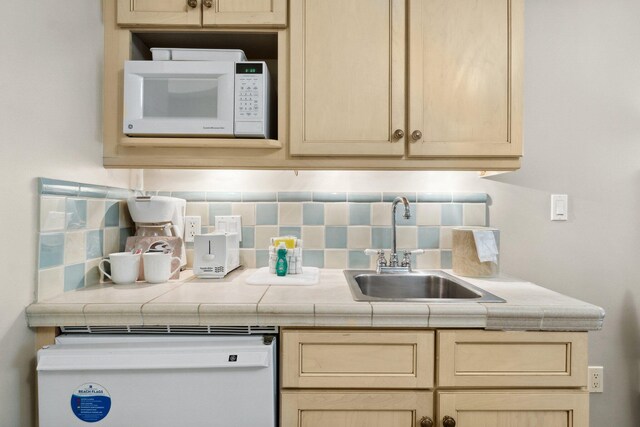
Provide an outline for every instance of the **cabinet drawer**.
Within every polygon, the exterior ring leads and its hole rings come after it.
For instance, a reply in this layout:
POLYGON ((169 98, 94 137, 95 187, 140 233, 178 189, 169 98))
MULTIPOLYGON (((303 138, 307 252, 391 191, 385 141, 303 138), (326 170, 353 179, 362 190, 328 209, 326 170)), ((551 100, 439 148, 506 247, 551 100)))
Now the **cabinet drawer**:
POLYGON ((438 387, 582 387, 587 386, 587 333, 541 332, 453 331, 438 331, 438 368, 438 387))
POLYGON ((328 330, 285 330, 282 334, 282 385, 287 388, 433 388, 434 364, 434 333, 430 331, 409 331, 387 330, 380 331, 328 330))

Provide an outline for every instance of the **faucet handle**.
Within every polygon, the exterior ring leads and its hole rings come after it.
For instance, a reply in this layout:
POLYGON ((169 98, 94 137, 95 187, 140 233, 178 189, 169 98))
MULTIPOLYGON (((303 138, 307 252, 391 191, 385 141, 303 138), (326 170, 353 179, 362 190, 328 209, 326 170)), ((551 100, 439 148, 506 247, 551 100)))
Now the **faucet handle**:
POLYGON ((380 272, 381 267, 386 267, 387 265, 387 261, 385 257, 384 250, 380 249, 379 250, 369 249, 365 249, 364 252, 365 254, 370 256, 373 255, 377 255, 378 257, 376 261, 376 272, 380 272))
POLYGON ((425 252, 425 250, 421 249, 417 249, 415 250, 409 251, 405 250, 403 253, 403 258, 401 264, 402 267, 409 267, 410 270, 411 268, 411 255, 417 255, 421 254, 425 252))
POLYGON ((383 254, 385 252, 382 250, 366 249, 365 248, 364 253, 369 256, 375 255, 379 255, 382 251, 383 254))

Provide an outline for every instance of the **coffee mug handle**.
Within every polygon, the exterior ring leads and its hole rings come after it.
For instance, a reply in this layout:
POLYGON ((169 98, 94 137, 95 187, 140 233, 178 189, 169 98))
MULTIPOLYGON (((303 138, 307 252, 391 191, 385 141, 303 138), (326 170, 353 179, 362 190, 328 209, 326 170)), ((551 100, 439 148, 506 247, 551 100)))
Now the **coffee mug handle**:
POLYGON ((179 271, 181 266, 181 258, 177 257, 172 257, 171 260, 172 263, 174 259, 175 260, 178 260, 178 267, 174 270, 171 272, 169 277, 172 277, 175 273, 179 271))
POLYGON ((105 262, 109 262, 109 259, 104 259, 99 263, 98 268, 101 273, 108 278, 113 281, 112 277, 107 273, 105 271, 103 266, 105 262))

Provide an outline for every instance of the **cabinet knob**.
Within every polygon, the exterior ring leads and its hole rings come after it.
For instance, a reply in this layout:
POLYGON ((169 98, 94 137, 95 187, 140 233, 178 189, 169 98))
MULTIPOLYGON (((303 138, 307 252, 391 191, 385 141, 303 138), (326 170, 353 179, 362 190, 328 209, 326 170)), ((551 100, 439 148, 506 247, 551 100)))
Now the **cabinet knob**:
POLYGON ((197 0, 187 0, 187 5, 192 8, 196 8, 197 6, 197 0))
POLYGON ((456 426, 456 422, 452 417, 448 416, 444 416, 442 420, 443 427, 454 427, 456 426))
POLYGON ((394 141, 400 140, 400 139, 404 138, 405 134, 403 130, 399 129, 398 129, 394 131, 393 136, 394 141))
POLYGON ((433 420, 430 418, 425 416, 420 419, 420 427, 433 427, 433 420))
POLYGON ((421 131, 417 130, 416 130, 412 132, 411 136, 412 142, 415 142, 421 139, 422 137, 423 136, 421 131))
POLYGON ((213 4, 213 1, 211 0, 204 0, 203 3, 203 5, 207 8, 212 8, 213 4))

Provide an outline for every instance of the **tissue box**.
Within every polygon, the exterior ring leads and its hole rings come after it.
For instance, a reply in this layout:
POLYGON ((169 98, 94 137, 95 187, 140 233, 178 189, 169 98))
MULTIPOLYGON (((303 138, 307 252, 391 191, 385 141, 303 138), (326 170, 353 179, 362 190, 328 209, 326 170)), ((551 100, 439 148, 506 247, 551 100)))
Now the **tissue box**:
POLYGON ((494 277, 498 275, 499 271, 499 258, 496 258, 496 262, 488 261, 482 262, 479 257, 474 236, 474 231, 480 230, 492 232, 496 241, 496 247, 499 234, 498 229, 483 227, 460 227, 452 229, 452 267, 453 273, 461 276, 472 277, 494 277))

